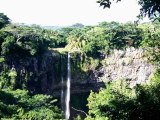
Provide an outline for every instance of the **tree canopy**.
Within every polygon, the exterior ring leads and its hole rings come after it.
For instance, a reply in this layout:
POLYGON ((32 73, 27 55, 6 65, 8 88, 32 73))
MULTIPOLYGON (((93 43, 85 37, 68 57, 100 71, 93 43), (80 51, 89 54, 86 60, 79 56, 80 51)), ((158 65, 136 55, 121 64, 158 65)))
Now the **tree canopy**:
POLYGON ((158 120, 160 119, 160 115, 158 114, 160 111, 160 98, 159 94, 160 84, 160 74, 158 70, 157 72, 150 83, 151 84, 142 85, 138 85, 131 89, 129 86, 129 82, 127 82, 124 80, 119 80, 111 82, 106 84, 106 88, 101 90, 100 91, 99 93, 95 93, 91 92, 89 97, 88 100, 89 114, 87 118, 84 120, 150 120, 155 119, 153 120, 158 120))
MULTIPOLYGON (((160 13, 160 1, 158 0, 138 0, 138 4, 141 5, 140 14, 141 18, 142 17, 148 16, 150 18, 159 17, 160 13)), ((122 0, 98 0, 97 2, 101 5, 99 6, 103 6, 105 8, 110 8, 113 1, 114 1, 118 2, 122 0)))
MULTIPOLYGON (((30 70, 23 72, 23 67, 26 61, 34 59, 40 60, 37 62, 40 66, 44 55, 48 55, 51 49, 61 48, 73 52, 80 50, 81 54, 80 58, 83 61, 73 60, 72 62, 74 66, 72 72, 77 72, 76 76, 82 76, 76 79, 84 79, 84 75, 89 74, 94 70, 96 70, 104 65, 106 65, 104 59, 107 54, 107 56, 115 49, 125 49, 132 46, 136 48, 143 47, 148 51, 149 60, 155 62, 160 65, 160 40, 160 22, 158 21, 142 24, 133 23, 129 22, 124 24, 115 22, 103 22, 95 26, 85 26, 78 24, 57 30, 48 30, 36 25, 28 26, 11 24, 4 26, 9 23, 8 17, 2 14, 4 20, 0 25, 2 25, 0 29, 0 95, 0 118, 9 119, 9 118, 18 119, 44 119, 48 120, 52 119, 63 119, 64 117, 62 112, 56 107, 55 99, 50 96, 37 94, 41 91, 38 85, 41 81, 41 78, 34 80, 37 75, 34 71, 30 70), (34 93, 27 87, 33 82, 35 84, 31 87, 37 88, 34 93), (20 69, 15 66, 15 61, 17 61, 18 65, 22 66, 20 69), (21 74, 21 81, 17 77, 21 74)), ((137 86, 133 89, 130 89, 127 82, 119 81, 107 84, 107 88, 102 90, 98 93, 91 93, 88 99, 89 113, 87 120, 95 119, 100 120, 109 119, 113 120, 120 119, 145 119, 150 117, 160 119, 159 113, 160 99, 159 95, 160 81, 160 74, 159 70, 154 79, 157 81, 151 85, 141 86, 137 86)), ((55 63, 55 69, 60 69, 59 65, 55 63)), ((108 2, 110 8, 111 3, 108 1, 108 2)), ((103 6, 102 2, 100 6, 103 6)), ((103 2, 108 0, 104 0, 103 2)))
POLYGON ((5 15, 2 13, 0 13, 0 28, 4 27, 5 25, 10 23, 10 19, 5 15))

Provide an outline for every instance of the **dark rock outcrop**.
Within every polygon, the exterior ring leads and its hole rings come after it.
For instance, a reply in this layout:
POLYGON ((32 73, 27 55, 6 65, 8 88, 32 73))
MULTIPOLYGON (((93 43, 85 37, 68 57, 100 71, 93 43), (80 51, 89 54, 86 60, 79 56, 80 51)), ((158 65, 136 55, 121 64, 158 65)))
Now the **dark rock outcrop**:
POLYGON ((59 83, 60 83, 61 69, 61 58, 60 54, 51 52, 48 52, 42 56, 38 56, 21 58, 12 56, 8 56, 8 57, 5 62, 6 69, 10 70, 14 68, 17 74, 16 81, 16 88, 26 88, 32 93, 45 93, 50 94, 52 90, 52 88, 59 83))

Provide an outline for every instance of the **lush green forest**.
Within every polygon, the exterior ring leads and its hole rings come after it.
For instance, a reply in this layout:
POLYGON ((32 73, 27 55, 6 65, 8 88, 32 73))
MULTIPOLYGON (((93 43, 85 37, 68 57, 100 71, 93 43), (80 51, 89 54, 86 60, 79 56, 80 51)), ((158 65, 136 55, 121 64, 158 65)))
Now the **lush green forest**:
MULTIPOLYGON (((149 61, 154 64, 159 68, 160 40, 160 24, 159 19, 149 23, 141 23, 143 24, 129 22, 124 24, 116 22, 103 22, 95 26, 85 26, 80 24, 76 24, 72 26, 66 27, 56 30, 44 29, 43 27, 35 25, 30 26, 18 24, 12 24, 7 16, 0 12, 0 85, 0 119, 24 119, 39 120, 44 119, 49 120, 60 119, 64 119, 64 114, 58 105, 57 100, 50 95, 41 94, 41 92, 37 91, 33 93, 30 88, 31 77, 33 73, 23 73, 23 80, 18 78, 20 73, 15 68, 14 64, 10 63, 10 60, 15 60, 19 64, 23 66, 23 63, 31 58, 41 59, 47 52, 57 50, 61 54, 65 54, 66 51, 75 52, 80 52, 83 56, 83 65, 78 68, 86 72, 90 64, 94 65, 94 69, 100 65, 103 65, 104 56, 111 54, 112 49, 124 50, 128 47, 142 48, 146 49, 146 55, 149 61)), ((157 71, 151 79, 150 83, 146 85, 138 85, 131 89, 128 86, 129 82, 122 80, 106 83, 106 88, 102 89, 97 93, 91 92, 88 101, 88 105, 89 111, 86 120, 129 120, 152 119, 159 120, 160 118, 159 111, 160 113, 160 72, 157 68, 157 71)), ((78 116, 77 119, 81 119, 78 116)), ((37 81, 32 83, 36 83, 37 81)))

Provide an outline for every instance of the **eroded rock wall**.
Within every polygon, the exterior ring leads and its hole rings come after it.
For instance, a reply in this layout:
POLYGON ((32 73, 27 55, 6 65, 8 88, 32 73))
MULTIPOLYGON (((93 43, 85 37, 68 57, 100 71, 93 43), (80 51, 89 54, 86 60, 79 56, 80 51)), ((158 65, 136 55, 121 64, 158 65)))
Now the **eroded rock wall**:
POLYGON ((155 66, 148 62, 147 57, 145 57, 145 50, 141 48, 137 49, 130 47, 131 48, 126 48, 126 50, 113 50, 111 54, 105 57, 105 59, 106 65, 101 68, 100 71, 100 72, 104 74, 100 77, 98 77, 99 82, 100 81, 111 80, 109 81, 121 79, 129 80, 131 84, 129 85, 134 86, 137 84, 141 83, 145 83, 149 78, 152 73, 154 73, 154 72, 156 68, 155 66))
MULTIPOLYGON (((27 89, 32 93, 44 93, 51 94, 53 90, 53 88, 59 84, 60 84, 61 80, 61 72, 62 72, 61 68, 62 64, 61 63, 61 59, 62 59, 60 54, 53 52, 48 52, 42 56, 37 56, 22 58, 12 56, 8 56, 8 57, 4 63, 6 67, 4 68, 8 70, 8 71, 13 70, 15 70, 17 74, 16 79, 16 84, 15 88, 23 89, 27 89)), ((67 69, 63 69, 63 72, 67 71, 65 70, 67 69)), ((63 62, 64 64, 62 65, 65 65, 65 63, 63 62)), ((66 59, 65 57, 64 60, 66 59)))
MULTIPOLYGON (((88 69, 88 71, 82 71, 82 65, 85 61, 81 58, 80 54, 72 54, 71 61, 71 92, 74 93, 88 92, 91 90, 99 90, 100 88, 105 86, 105 81, 110 80, 110 81, 122 79, 129 80, 131 87, 137 84, 146 82, 150 76, 155 71, 156 67, 148 62, 147 58, 145 56, 145 50, 140 48, 138 49, 131 47, 124 50, 113 50, 110 55, 105 55, 104 64, 95 69, 88 69)), ((13 56, 6 61, 7 69, 10 70, 13 68, 17 71, 17 87, 27 87, 31 92, 36 93, 57 94, 59 95, 61 90, 62 86, 66 87, 65 83, 67 78, 67 54, 62 55, 55 52, 51 51, 40 57, 33 57, 27 58, 22 61, 18 58, 14 58, 13 56), (61 82, 62 77, 64 81, 63 86, 61 82)))

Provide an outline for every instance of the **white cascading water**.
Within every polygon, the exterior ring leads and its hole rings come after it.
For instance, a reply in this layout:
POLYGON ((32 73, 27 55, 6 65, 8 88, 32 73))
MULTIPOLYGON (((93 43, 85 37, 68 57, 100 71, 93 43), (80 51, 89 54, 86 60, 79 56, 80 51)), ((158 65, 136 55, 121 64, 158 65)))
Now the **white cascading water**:
POLYGON ((65 115, 65 119, 68 120, 69 120, 70 116, 70 85, 71 75, 70 62, 70 54, 68 51, 68 59, 67 63, 68 61, 67 66, 67 71, 68 69, 67 76, 67 89, 65 102, 66 106, 65 115))

